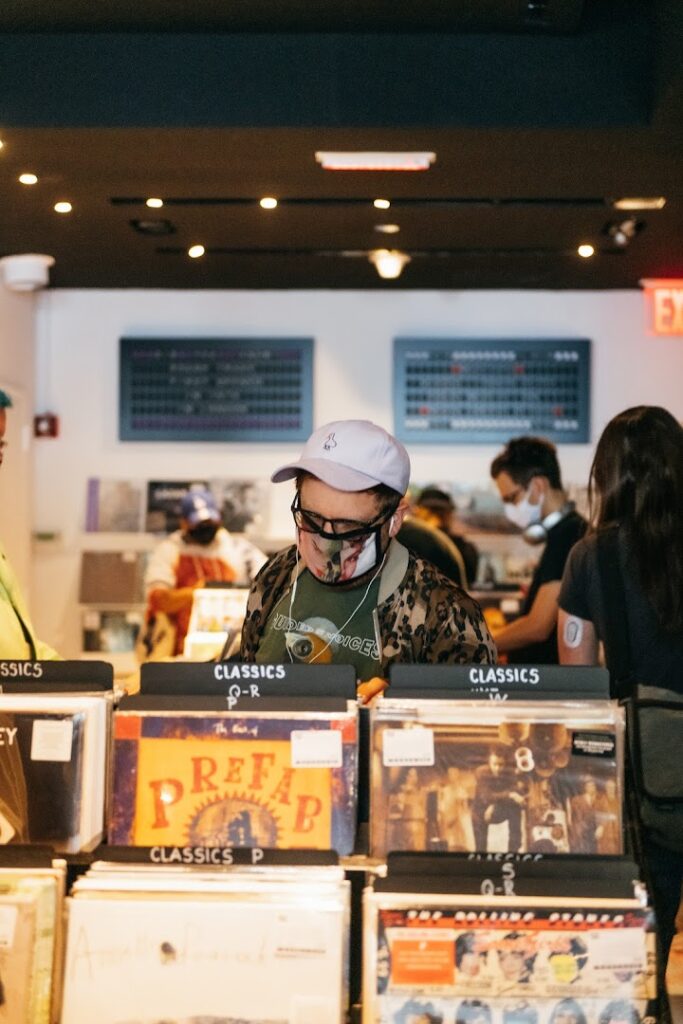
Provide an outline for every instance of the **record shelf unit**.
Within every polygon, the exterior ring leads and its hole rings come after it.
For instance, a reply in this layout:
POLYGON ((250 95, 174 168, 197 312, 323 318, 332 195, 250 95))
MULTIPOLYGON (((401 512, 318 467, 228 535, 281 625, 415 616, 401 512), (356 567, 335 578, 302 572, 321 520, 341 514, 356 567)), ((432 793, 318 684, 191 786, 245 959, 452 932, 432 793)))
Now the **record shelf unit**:
MULTIPOLYGON (((354 672, 347 666, 263 666, 222 663, 144 665, 139 696, 119 698, 101 754, 112 765, 106 806, 107 844, 66 854, 69 927, 64 942, 66 964, 63 1024, 145 1024, 168 1019, 184 1024, 232 1021, 343 1024, 347 1011, 367 1024, 640 1024, 654 1015, 654 937, 651 913, 634 864, 623 855, 621 820, 623 725, 603 670, 518 666, 395 666, 389 694, 370 710, 356 708, 354 672), (224 934, 281 951, 287 962, 274 958, 267 985, 249 968, 242 976, 263 998, 251 1007, 238 984, 234 1003, 221 1002, 215 967, 252 956, 224 934), (129 958, 128 923, 142 946, 154 952, 138 966, 174 994, 172 1001, 115 1002, 122 978, 112 966, 129 958), (370 793, 370 822, 356 833, 356 809, 366 807, 370 793), (268 1001, 278 983, 288 993, 286 1010, 268 1001), (81 970, 84 961, 97 965, 98 985, 81 970), (182 1001, 187 988, 207 998, 182 1001), (87 938, 85 960, 74 935, 87 938), (185 947, 184 934, 200 937, 185 947)), ((97 692, 112 707, 111 668, 83 662, 34 663, 0 663, 17 667, 7 687, 34 695, 97 692)), ((62 974, 56 970, 52 1013, 29 1024, 57 1024, 62 974)), ((0 976, 8 957, 0 938, 0 976)))
POLYGON ((635 863, 623 853, 622 811, 624 726, 622 710, 609 697, 609 675, 602 669, 567 669, 549 666, 394 666, 388 696, 371 711, 370 754, 370 853, 388 860, 388 876, 375 878, 364 894, 363 1024, 604 1024, 656 1019, 657 993, 654 919, 635 863))
POLYGON ((406 1024, 410 1021, 467 1024, 603 1024, 657 1019, 654 919, 637 876, 637 866, 626 857, 590 857, 519 855, 504 857, 449 854, 390 854, 388 875, 367 888, 364 899, 364 963, 363 1024, 406 1024))

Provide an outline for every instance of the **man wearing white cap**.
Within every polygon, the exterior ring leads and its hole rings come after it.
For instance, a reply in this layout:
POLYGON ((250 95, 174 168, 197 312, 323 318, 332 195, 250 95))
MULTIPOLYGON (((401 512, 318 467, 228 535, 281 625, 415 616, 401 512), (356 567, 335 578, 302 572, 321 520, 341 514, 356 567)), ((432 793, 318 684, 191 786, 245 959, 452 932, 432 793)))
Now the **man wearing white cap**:
POLYGON ((379 426, 365 420, 344 420, 326 424, 311 435, 298 460, 281 467, 270 477, 274 482, 295 479, 296 492, 292 507, 298 543, 274 556, 262 569, 251 589, 242 637, 241 658, 246 661, 353 664, 360 682, 387 676, 390 663, 494 663, 497 652, 477 603, 429 563, 415 556, 394 539, 408 507, 403 497, 409 483, 410 459, 404 446, 379 426))

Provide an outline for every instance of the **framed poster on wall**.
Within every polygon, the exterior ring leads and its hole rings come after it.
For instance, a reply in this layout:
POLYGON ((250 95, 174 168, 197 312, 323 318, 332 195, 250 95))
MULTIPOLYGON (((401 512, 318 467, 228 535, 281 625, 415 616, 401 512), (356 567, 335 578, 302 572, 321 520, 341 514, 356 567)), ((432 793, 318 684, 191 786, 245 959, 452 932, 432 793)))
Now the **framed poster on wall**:
POLYGON ((313 338, 147 338, 123 337, 120 343, 119 439, 125 441, 304 441, 312 431, 312 378, 313 338))
POLYGON ((399 338, 394 342, 394 403, 395 433, 403 442, 504 443, 512 436, 526 434, 540 435, 556 443, 586 443, 590 441, 590 341, 583 339, 457 339, 399 338))

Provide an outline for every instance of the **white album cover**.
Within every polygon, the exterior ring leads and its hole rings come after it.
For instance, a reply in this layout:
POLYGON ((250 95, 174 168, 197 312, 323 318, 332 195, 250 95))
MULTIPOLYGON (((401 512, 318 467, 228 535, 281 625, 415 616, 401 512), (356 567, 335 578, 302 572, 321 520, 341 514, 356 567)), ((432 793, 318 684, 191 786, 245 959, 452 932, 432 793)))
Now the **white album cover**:
POLYGON ((343 1016, 345 907, 343 899, 308 903, 275 896, 268 902, 223 899, 216 893, 209 901, 196 898, 93 897, 68 899, 68 927, 62 1024, 121 1024, 163 1020, 238 1020, 243 1024, 341 1024, 343 1016))

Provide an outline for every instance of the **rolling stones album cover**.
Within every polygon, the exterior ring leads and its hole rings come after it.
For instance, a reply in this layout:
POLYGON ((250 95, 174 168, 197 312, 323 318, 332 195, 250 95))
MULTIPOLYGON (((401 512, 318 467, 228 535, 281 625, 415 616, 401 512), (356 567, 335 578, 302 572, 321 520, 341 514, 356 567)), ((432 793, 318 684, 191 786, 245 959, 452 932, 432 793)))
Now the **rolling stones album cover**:
POLYGON ((366 961, 367 979, 364 997, 369 1006, 363 1024, 408 1024, 411 1014, 432 1024, 617 1024, 638 1024, 651 1010, 656 993, 655 970, 655 943, 652 914, 633 900, 618 908, 616 900, 549 900, 506 901, 504 909, 493 910, 473 897, 455 907, 455 898, 415 896, 395 899, 374 894, 366 897, 366 961))
POLYGON ((590 854, 618 854, 622 852, 622 793, 620 768, 623 727, 622 710, 609 701, 563 704, 558 702, 450 703, 387 701, 372 713, 371 791, 371 852, 380 857, 393 850, 463 852, 524 852, 590 854))
POLYGON ((109 842, 123 845, 176 845, 335 849, 341 855, 352 852, 355 834, 356 780, 356 712, 353 704, 346 714, 279 713, 246 716, 239 713, 117 712, 114 719, 114 780, 109 842), (296 750, 308 739, 327 748, 296 759, 296 750))

